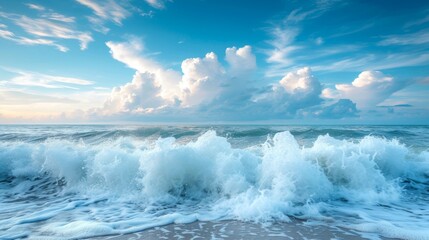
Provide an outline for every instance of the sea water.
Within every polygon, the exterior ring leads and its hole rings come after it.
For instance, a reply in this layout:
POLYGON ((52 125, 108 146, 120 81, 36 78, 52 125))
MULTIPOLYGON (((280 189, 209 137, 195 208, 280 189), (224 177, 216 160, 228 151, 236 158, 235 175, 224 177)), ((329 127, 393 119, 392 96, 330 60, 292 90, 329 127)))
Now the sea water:
POLYGON ((0 126, 0 239, 32 238, 37 239, 68 239, 132 233, 164 225, 229 220, 250 222, 260 224, 289 222, 293 219, 300 219, 310 225, 327 225, 377 236, 406 239, 429 239, 429 126, 215 126, 125 126, 45 125, 27 126, 0 126))

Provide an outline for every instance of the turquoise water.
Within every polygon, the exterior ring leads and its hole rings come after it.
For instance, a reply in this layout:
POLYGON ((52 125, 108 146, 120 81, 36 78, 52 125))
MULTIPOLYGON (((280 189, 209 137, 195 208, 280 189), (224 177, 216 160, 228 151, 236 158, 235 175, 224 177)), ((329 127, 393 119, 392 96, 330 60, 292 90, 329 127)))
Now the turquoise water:
POLYGON ((164 126, 50 125, 24 126, 0 126, 0 238, 76 238, 135 232, 171 223, 188 223, 196 221, 236 220, 263 223, 289 221, 291 217, 305 220, 310 224, 336 226, 381 236, 408 239, 429 239, 429 210, 427 206, 429 199, 429 126, 423 126, 164 126))

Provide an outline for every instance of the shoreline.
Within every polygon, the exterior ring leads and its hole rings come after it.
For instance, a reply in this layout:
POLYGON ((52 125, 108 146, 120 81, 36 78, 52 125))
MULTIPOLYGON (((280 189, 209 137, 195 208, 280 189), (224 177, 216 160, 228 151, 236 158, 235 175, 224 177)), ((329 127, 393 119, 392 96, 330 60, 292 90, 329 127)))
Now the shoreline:
POLYGON ((375 233, 366 233, 340 227, 319 225, 309 225, 306 221, 296 220, 289 222, 277 222, 269 224, 263 224, 251 222, 246 222, 235 220, 225 220, 209 222, 197 221, 192 223, 184 224, 169 224, 164 226, 147 229, 147 230, 134 233, 116 235, 102 236, 86 238, 87 239, 102 240, 100 239, 119 240, 131 240, 179 239, 247 239, 245 240, 258 239, 346 239, 350 240, 371 239, 394 240, 394 238, 388 238, 380 236, 375 233))

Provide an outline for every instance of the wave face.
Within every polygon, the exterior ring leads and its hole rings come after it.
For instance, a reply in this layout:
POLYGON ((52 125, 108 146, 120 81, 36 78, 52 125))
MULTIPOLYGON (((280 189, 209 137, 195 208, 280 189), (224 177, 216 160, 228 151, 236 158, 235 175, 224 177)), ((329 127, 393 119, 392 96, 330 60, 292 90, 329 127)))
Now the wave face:
POLYGON ((407 239, 429 239, 429 210, 426 205, 429 200, 429 153, 428 149, 429 127, 422 126, 380 127, 357 126, 337 127, 239 126, 219 126, 163 127, 147 126, 0 126, 0 238, 11 239, 28 237, 37 238, 75 238, 135 232, 172 223, 185 223, 228 219, 259 222, 281 222, 296 218, 319 224, 327 224, 365 232, 371 232, 387 237, 407 239))

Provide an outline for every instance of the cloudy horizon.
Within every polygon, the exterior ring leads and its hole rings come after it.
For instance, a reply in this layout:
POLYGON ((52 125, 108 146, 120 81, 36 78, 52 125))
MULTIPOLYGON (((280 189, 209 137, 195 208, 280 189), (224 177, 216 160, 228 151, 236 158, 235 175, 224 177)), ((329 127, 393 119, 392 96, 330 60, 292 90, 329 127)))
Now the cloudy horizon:
POLYGON ((126 0, 120 1, 68 0, 61 4, 55 1, 13 1, 0 0, 0 49, 2 53, 0 60, 0 123, 80 123, 223 122, 264 122, 298 124, 426 124, 429 117, 429 16, 429 4, 422 1, 407 3, 396 1, 391 4, 328 0, 303 3, 279 0, 266 5, 261 1, 237 1, 233 3, 226 1, 200 1, 126 0))

